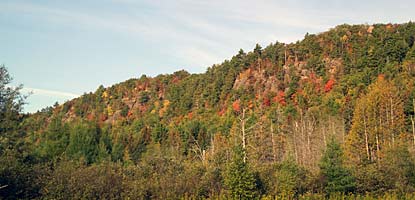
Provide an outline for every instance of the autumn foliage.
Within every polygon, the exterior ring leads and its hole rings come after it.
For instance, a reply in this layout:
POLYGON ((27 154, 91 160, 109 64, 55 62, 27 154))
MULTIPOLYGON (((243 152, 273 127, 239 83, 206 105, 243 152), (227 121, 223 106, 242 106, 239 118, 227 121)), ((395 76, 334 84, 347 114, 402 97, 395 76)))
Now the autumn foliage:
POLYGON ((326 93, 331 91, 332 90, 335 83, 335 80, 333 79, 329 79, 325 85, 324 86, 324 92, 326 92, 326 93))
POLYGON ((240 51, 230 59, 207 68, 205 73, 191 74, 183 70, 154 77, 141 76, 107 87, 101 86, 96 90, 62 104, 46 108, 36 113, 26 114, 9 104, 16 99, 13 88, 3 92, 8 83, 1 82, 0 93, 2 98, 12 95, 8 101, 0 101, 0 178, 0 199, 378 199, 414 199, 415 177, 414 169, 415 135, 414 109, 415 87, 414 69, 415 57, 415 23, 395 25, 340 25, 320 34, 307 34, 302 41, 288 44, 277 42, 263 48, 258 44, 252 52, 240 51))
POLYGON ((232 103, 232 107, 233 111, 238 112, 242 111, 241 110, 240 100, 237 100, 232 103))
POLYGON ((277 95, 273 98, 273 102, 274 102, 278 103, 282 105, 286 105, 285 97, 285 93, 282 91, 278 91, 277 95))

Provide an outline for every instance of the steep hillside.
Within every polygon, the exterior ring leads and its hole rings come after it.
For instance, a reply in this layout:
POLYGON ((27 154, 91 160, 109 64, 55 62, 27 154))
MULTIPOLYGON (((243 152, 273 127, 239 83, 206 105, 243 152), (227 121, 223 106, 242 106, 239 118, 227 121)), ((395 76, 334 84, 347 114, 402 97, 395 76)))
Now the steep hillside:
MULTIPOLYGON (((297 170, 293 176, 301 174, 309 178, 301 186, 294 181, 305 178, 293 177, 294 184, 286 194, 302 194, 306 191, 325 192, 320 186, 326 183, 321 179, 323 154, 327 146, 336 149, 336 145, 331 146, 332 140, 339 141, 347 156, 345 166, 360 166, 361 170, 352 172, 357 185, 345 190, 334 190, 342 192, 382 192, 391 189, 413 191, 407 188, 397 188, 396 184, 401 180, 394 179, 379 188, 372 185, 380 177, 372 170, 382 168, 395 144, 404 144, 409 152, 414 152, 415 137, 412 117, 414 113, 413 101, 415 94, 415 23, 404 24, 341 25, 320 34, 306 34, 303 40, 288 44, 276 42, 264 48, 257 45, 252 52, 245 53, 242 49, 228 61, 210 67, 203 74, 190 74, 185 71, 154 77, 143 76, 137 79, 131 79, 107 88, 100 86, 97 90, 62 104, 51 107, 26 117, 23 128, 29 133, 28 141, 33 145, 34 157, 41 162, 59 159, 84 160, 86 164, 101 163, 106 160, 137 166, 142 170, 154 170, 169 182, 172 175, 169 171, 178 166, 184 182, 189 181, 195 186, 175 185, 179 188, 171 188, 158 182, 155 188, 135 189, 149 193, 154 198, 166 198, 187 195, 201 197, 212 197, 232 190, 224 173, 238 151, 234 147, 242 147, 241 155, 255 172, 262 185, 258 192, 264 195, 278 195, 283 189, 273 183, 280 181, 272 170, 282 173, 287 168, 297 170), (162 164, 166 169, 150 168, 162 164), (201 170, 191 171, 193 166, 201 170)), ((140 174, 148 180, 158 180, 154 174, 140 174)))

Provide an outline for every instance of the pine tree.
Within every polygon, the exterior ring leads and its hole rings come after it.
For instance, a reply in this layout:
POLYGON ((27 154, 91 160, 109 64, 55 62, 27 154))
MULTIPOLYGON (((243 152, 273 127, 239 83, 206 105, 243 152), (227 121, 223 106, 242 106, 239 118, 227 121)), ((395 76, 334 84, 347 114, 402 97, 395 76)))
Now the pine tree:
POLYGON ((341 148, 339 143, 336 142, 334 138, 332 138, 327 145, 326 149, 322 158, 320 162, 320 172, 322 177, 324 181, 323 186, 324 184, 324 191, 328 194, 336 192, 347 193, 355 191, 355 182, 354 178, 348 170, 344 167, 343 162, 343 152, 341 148))
POLYGON ((225 176, 225 183, 227 187, 231 194, 232 198, 237 199, 253 199, 258 196, 257 187, 255 178, 252 172, 250 172, 249 167, 247 163, 243 161, 243 150, 240 145, 234 148, 234 154, 233 159, 228 168, 227 173, 225 176))
POLYGON ((307 171, 303 168, 297 164, 292 156, 290 156, 282 162, 276 166, 275 179, 274 193, 282 197, 292 198, 296 197, 304 191, 306 187, 307 181, 306 182, 307 177, 306 175, 307 171))
POLYGON ((100 130, 95 124, 87 122, 81 122, 73 127, 70 132, 70 137, 69 144, 66 151, 70 158, 75 159, 80 159, 80 158, 84 159, 88 164, 96 161, 98 153, 99 134, 100 130))

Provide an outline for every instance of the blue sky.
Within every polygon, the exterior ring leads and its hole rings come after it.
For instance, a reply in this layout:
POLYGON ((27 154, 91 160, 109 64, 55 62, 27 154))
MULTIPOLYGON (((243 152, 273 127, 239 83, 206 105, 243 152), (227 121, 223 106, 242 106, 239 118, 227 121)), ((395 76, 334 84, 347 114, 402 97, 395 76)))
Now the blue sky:
POLYGON ((61 103, 84 93, 94 91, 100 85, 108 86, 144 74, 152 76, 162 73, 170 73, 182 69, 195 73, 204 72, 206 68, 231 57, 241 48, 250 52, 257 42, 263 46, 275 41, 288 42, 299 40, 307 33, 319 33, 339 24, 390 23, 400 23, 415 20, 415 0, 371 1, 352 0, 344 1, 335 0, 325 1, 321 0, 271 1, 262 0, 250 1, 233 0, 229 1, 210 0, 206 1, 187 0, 165 1, 151 0, 147 1, 121 0, 72 1, 46 0, 27 1, 13 0, 0 0, 0 63, 5 64, 14 78, 13 84, 23 84, 25 88, 23 92, 32 92, 24 111, 32 112, 52 104, 57 101, 61 103))

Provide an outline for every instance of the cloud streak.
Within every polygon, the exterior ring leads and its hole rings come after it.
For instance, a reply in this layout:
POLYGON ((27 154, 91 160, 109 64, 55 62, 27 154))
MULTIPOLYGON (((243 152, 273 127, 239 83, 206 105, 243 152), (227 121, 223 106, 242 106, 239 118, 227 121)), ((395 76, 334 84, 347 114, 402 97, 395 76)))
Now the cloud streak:
POLYGON ((43 89, 35 88, 25 87, 22 89, 22 93, 23 92, 31 93, 35 95, 39 95, 51 97, 56 97, 71 98, 75 98, 81 96, 78 94, 76 94, 68 92, 59 91, 43 89))

